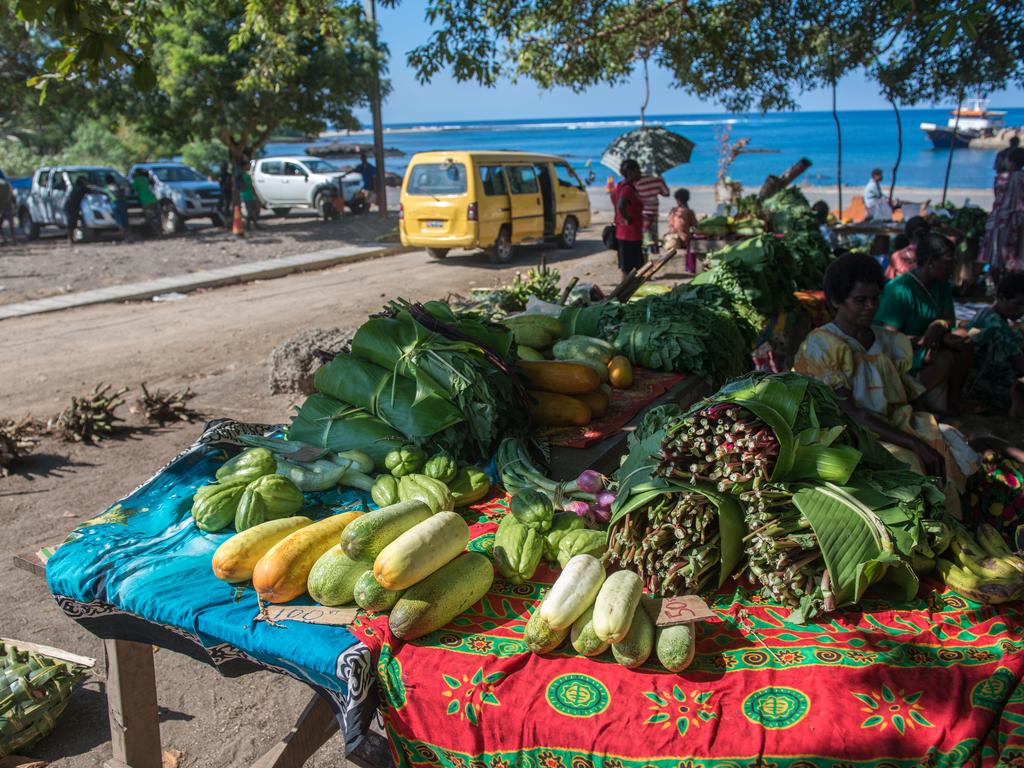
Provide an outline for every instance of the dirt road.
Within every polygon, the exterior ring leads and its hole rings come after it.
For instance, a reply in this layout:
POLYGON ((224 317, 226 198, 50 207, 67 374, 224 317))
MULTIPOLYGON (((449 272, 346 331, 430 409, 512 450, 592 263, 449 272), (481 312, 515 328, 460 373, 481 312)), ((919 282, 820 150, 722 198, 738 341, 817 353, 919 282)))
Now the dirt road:
MULTIPOLYGON (((389 298, 430 299, 507 282, 539 260, 540 248, 525 250, 510 267, 495 268, 482 256, 457 256, 438 262, 419 252, 190 295, 179 302, 103 305, 3 321, 0 334, 0 418, 17 418, 29 413, 41 419, 57 413, 71 397, 102 381, 138 388, 139 382, 174 390, 188 385, 198 394, 193 404, 208 417, 224 416, 269 422, 286 421, 295 397, 269 394, 267 361, 273 348, 302 329, 317 327, 356 327, 389 298)), ((25 468, 0 482, 0 510, 4 527, 1 556, 8 565, 13 555, 60 541, 68 530, 132 490, 202 431, 199 423, 164 428, 145 427, 123 407, 131 432, 99 447, 71 445, 47 438, 25 468)), ((155 656, 164 747, 183 751, 182 767, 247 766, 288 729, 309 695, 308 687, 268 672, 228 681, 204 665, 162 650, 155 656)), ((7 566, 0 573, 0 635, 55 645, 101 659, 95 676, 76 695, 57 731, 31 751, 59 768, 94 768, 111 755, 102 684, 102 644, 57 610, 42 580, 7 566)), ((611 253, 600 249, 595 231, 586 232, 573 252, 545 248, 550 263, 563 275, 610 286, 618 278, 611 253)), ((343 765, 341 744, 337 737, 309 763, 318 768, 343 765)))

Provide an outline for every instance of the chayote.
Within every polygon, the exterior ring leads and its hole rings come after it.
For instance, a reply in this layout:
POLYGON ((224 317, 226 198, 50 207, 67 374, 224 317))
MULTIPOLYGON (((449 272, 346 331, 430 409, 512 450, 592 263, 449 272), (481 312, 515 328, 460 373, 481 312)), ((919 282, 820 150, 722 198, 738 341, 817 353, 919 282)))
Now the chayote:
POLYGON ((544 560, 554 561, 558 559, 558 548, 562 539, 568 532, 585 529, 585 521, 576 514, 569 512, 561 512, 554 515, 550 529, 545 533, 544 560))
POLYGON ((292 481, 281 475, 273 474, 259 478, 246 486, 239 501, 235 517, 235 528, 239 532, 268 521, 298 514, 303 502, 303 493, 292 481))
POLYGON ((513 515, 507 514, 500 522, 494 539, 494 560, 502 576, 515 584, 521 584, 532 577, 542 557, 544 545, 543 536, 534 529, 521 524, 513 515))
POLYGON ((417 446, 409 444, 389 452, 384 459, 385 468, 396 477, 401 477, 418 472, 422 469, 425 459, 424 453, 417 446))
POLYGON ((454 479, 458 470, 457 464, 454 458, 446 453, 442 452, 432 457, 426 461, 423 470, 423 474, 447 484, 454 479))
POLYGON ((467 466, 459 470, 453 480, 447 484, 454 498, 454 503, 457 508, 465 507, 480 501, 488 495, 491 485, 490 480, 484 471, 474 466, 467 466))
POLYGON ((448 487, 442 482, 422 474, 409 474, 398 479, 398 491, 399 501, 416 500, 420 501, 428 506, 434 514, 443 511, 454 511, 454 499, 448 487))
POLYGON ((558 561, 561 567, 565 568, 569 560, 577 554, 589 554, 599 559, 603 556, 607 549, 607 532, 602 530, 584 530, 570 531, 564 535, 558 545, 558 561))
POLYGON ((276 460, 274 456, 268 449, 259 447, 246 450, 225 462, 215 473, 217 480, 224 485, 247 484, 266 475, 273 474, 276 470, 276 460))
POLYGON ((191 512, 197 527, 201 530, 209 532, 217 532, 229 526, 233 522, 240 499, 245 489, 244 485, 211 484, 199 488, 193 497, 191 512))
POLYGON ((530 488, 526 488, 513 495, 510 502, 510 512, 522 524, 535 529, 542 533, 546 532, 550 528, 553 517, 553 508, 551 500, 543 492, 530 488))
POLYGON ((384 474, 377 477, 371 489, 371 497, 376 504, 380 507, 385 507, 399 502, 399 479, 391 475, 384 474))

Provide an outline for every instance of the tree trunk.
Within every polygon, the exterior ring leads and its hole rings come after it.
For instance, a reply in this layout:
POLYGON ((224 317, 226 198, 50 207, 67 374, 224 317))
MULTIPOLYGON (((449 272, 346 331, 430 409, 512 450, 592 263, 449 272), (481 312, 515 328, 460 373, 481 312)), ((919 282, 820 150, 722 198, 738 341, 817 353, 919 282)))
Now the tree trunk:
POLYGON ((896 183, 898 170, 901 162, 903 146, 903 138, 900 112, 894 97, 888 94, 888 98, 893 109, 896 121, 898 137, 897 148, 897 156, 893 167, 889 195, 889 203, 892 207, 894 200, 894 190, 896 183))
POLYGON ((833 75, 832 84, 832 115, 836 127, 837 143, 837 189, 838 199, 837 208, 841 217, 843 206, 842 179, 842 147, 841 126, 838 116, 836 103, 837 103, 836 95, 837 87, 835 78, 833 75))
POLYGON ((960 116, 960 111, 962 107, 962 102, 964 98, 964 90, 961 86, 958 95, 957 110, 953 130, 953 136, 950 145, 947 159, 942 196, 942 205, 945 205, 947 198, 947 194, 953 154, 956 142, 960 116))

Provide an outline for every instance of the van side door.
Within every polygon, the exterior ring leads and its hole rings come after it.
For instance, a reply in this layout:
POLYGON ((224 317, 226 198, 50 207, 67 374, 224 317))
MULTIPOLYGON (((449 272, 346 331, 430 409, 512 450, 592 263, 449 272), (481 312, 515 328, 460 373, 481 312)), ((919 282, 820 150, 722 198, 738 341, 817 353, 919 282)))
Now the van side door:
POLYGON ((590 201, 584 185, 577 175, 567 163, 561 162, 554 162, 557 214, 559 232, 566 215, 573 215, 577 220, 579 226, 588 226, 590 218, 590 201))
POLYGON ((508 181, 511 210, 511 242, 516 243, 542 239, 544 231, 544 211, 538 179, 534 167, 526 164, 507 164, 504 168, 508 181))
POLYGON ((488 246, 496 241, 501 226, 511 222, 511 205, 509 194, 507 177, 502 166, 497 164, 488 164, 478 166, 479 179, 477 199, 479 234, 479 245, 488 246))

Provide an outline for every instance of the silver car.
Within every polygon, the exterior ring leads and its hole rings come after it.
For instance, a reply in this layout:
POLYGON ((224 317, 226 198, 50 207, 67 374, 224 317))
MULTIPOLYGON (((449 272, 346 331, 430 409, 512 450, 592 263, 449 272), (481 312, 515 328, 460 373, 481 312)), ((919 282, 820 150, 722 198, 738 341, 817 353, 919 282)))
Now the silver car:
POLYGON ((255 191, 263 206, 272 209, 277 215, 285 215, 293 208, 310 208, 316 211, 324 218, 328 218, 332 213, 334 199, 341 195, 347 206, 359 205, 363 183, 362 176, 356 172, 343 173, 330 161, 308 157, 270 157, 257 159, 253 164, 252 177, 255 191))
POLYGON ((43 226, 65 228, 67 224, 64 207, 65 199, 78 178, 84 178, 91 190, 82 201, 80 218, 74 234, 74 240, 91 241, 99 231, 118 229, 110 197, 101 191, 107 175, 112 175, 119 187, 130 214, 139 212, 138 198, 127 179, 113 168, 97 166, 47 166, 37 169, 33 176, 31 188, 27 196, 21 199, 18 209, 19 226, 28 239, 37 239, 43 226))
POLYGON ((137 163, 129 169, 129 177, 133 179, 136 171, 141 170, 147 174, 152 190, 160 206, 162 226, 165 235, 183 232, 187 219, 208 218, 217 226, 223 226, 224 222, 221 210, 221 192, 218 184, 210 181, 198 171, 182 163, 170 162, 137 163))

